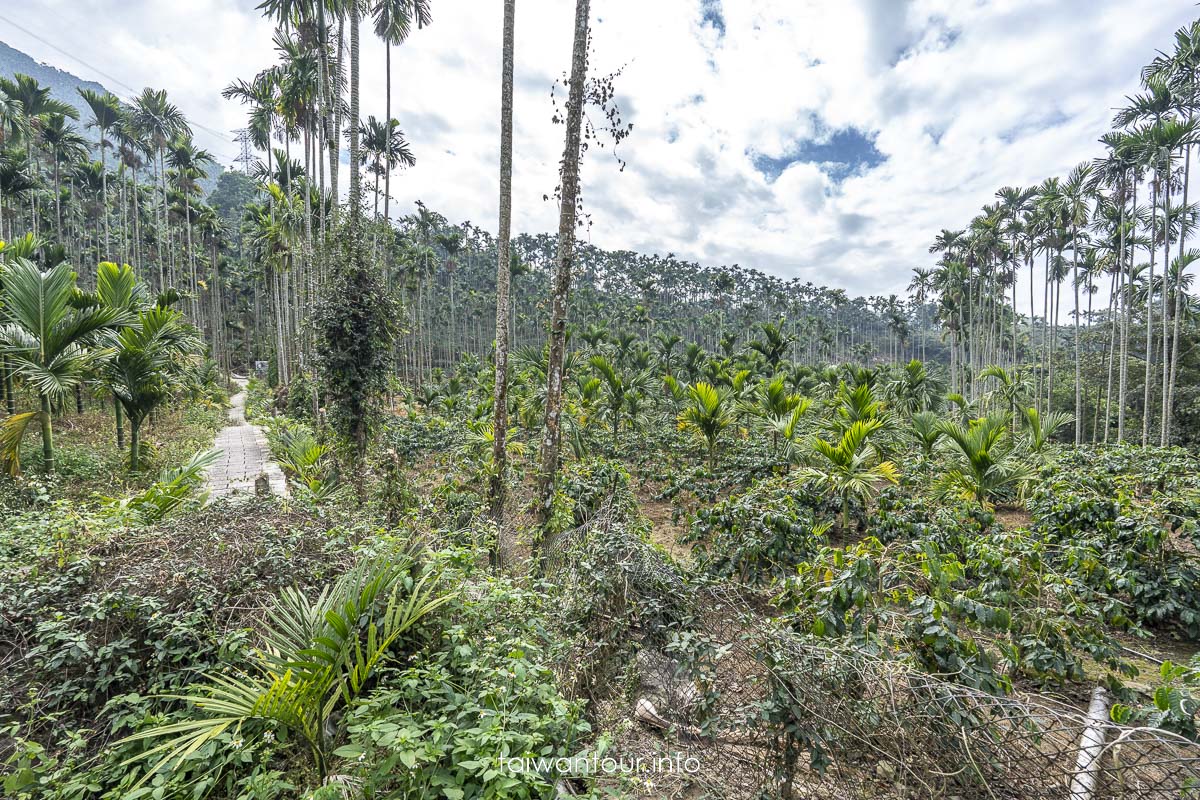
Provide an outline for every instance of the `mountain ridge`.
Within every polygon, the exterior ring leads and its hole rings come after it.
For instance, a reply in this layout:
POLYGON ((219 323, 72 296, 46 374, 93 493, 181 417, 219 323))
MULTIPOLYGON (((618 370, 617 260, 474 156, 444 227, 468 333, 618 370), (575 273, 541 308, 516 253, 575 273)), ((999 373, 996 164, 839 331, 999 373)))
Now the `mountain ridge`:
MULTIPOLYGON (((93 158, 99 159, 98 143, 99 139, 97 132, 87 127, 87 120, 91 110, 78 92, 79 87, 99 92, 109 92, 120 98, 119 94, 97 82, 83 79, 68 71, 37 60, 0 39, 0 77, 10 78, 19 73, 31 76, 41 84, 50 88, 52 97, 73 106, 80 113, 76 128, 92 145, 93 158)), ((228 168, 217 160, 208 170, 208 177, 198 181, 204 195, 208 196, 215 187, 219 176, 228 168)), ((129 105, 125 100, 121 99, 122 105, 129 105)))
POLYGON ((43 85, 50 87, 52 97, 75 107, 80 113, 80 131, 92 141, 99 141, 94 132, 86 129, 84 119, 88 108, 76 89, 87 88, 100 92, 110 91, 103 85, 94 81, 85 80, 67 71, 37 60, 0 39, 0 76, 11 78, 18 73, 26 74, 36 79, 43 85))

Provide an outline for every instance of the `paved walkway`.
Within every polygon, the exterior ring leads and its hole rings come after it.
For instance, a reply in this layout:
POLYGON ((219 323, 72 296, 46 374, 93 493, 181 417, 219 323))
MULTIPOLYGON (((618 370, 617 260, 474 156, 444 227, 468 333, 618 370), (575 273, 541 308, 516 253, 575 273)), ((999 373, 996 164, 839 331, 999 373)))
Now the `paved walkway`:
POLYGON ((245 417, 245 379, 235 378, 235 383, 241 388, 231 399, 231 407, 228 413, 230 422, 216 437, 214 448, 222 450, 222 456, 209 470, 206 477, 206 486, 212 498, 226 496, 236 493, 254 494, 256 477, 264 473, 268 476, 271 494, 287 495, 287 488, 284 476, 278 465, 270 460, 270 448, 262 429, 249 423, 245 417))

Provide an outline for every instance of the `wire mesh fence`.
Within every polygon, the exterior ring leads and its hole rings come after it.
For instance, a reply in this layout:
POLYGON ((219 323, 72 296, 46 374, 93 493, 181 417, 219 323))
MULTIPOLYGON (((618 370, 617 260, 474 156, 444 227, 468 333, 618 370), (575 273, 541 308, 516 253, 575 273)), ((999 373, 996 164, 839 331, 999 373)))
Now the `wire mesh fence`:
POLYGON ((668 559, 626 537, 612 504, 603 504, 589 521, 557 538, 548 558, 548 570, 576 596, 599 591, 587 561, 600 549, 609 568, 615 560, 620 579, 605 582, 603 611, 562 670, 565 685, 586 698, 600 728, 618 732, 613 748, 633 764, 690 764, 691 770, 657 770, 621 781, 622 793, 647 797, 780 798, 942 798, 956 800, 1200 800, 1200 746, 1167 731, 1114 724, 1102 703, 1099 714, 1038 694, 994 695, 918 671, 902 661, 867 655, 831 640, 807 637, 776 625, 739 586, 725 584, 686 588, 668 559), (658 625, 648 587, 659 593, 677 591, 689 610, 680 624, 658 625))

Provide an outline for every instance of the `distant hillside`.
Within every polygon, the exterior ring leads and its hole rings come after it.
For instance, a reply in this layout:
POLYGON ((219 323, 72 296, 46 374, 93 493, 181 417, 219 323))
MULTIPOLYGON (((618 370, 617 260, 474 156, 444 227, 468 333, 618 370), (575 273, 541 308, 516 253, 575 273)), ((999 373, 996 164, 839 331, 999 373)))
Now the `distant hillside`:
MULTIPOLYGON (((106 87, 94 82, 81 79, 70 73, 36 61, 26 54, 0 41, 0 76, 11 78, 14 74, 21 73, 34 77, 42 84, 51 88, 51 94, 54 98, 72 105, 80 110, 81 130, 83 126, 82 121, 86 118, 86 105, 78 93, 77 88, 87 88, 100 92, 106 91, 106 87)), ((84 130, 84 134, 95 142, 96 136, 93 132, 84 130)))
MULTIPOLYGON (((82 134, 92 142, 98 142, 98 135, 85 127, 90 111, 78 92, 78 88, 85 88, 100 92, 111 91, 99 83, 84 80, 68 72, 38 61, 0 40, 0 76, 12 78, 17 72, 36 78, 42 85, 51 87, 51 97, 70 104, 79 110, 79 122, 77 126, 82 134)), ((224 168, 219 164, 208 168, 209 177, 200 183, 203 194, 207 195, 215 187, 218 177, 224 168)), ((98 159, 98 152, 93 153, 98 159)))

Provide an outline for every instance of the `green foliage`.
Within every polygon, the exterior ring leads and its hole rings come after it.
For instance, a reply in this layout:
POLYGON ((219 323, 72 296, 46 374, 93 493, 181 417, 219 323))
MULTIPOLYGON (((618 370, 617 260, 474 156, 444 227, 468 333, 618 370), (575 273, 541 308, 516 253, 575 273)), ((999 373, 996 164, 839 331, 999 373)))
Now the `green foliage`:
MULTIPOLYGON (((1061 550, 1061 562, 1081 587, 1109 600, 1103 608, 1118 621, 1127 619, 1151 626, 1173 626, 1192 640, 1200 640, 1200 599, 1193 588, 1200 583, 1200 560, 1180 546, 1167 527, 1137 501, 1124 476, 1107 474, 1094 464, 1076 469, 1062 469, 1035 490, 1029 501, 1035 527, 1061 550)), ((1140 458, 1148 470, 1152 455, 1140 458)), ((1132 474, 1138 483, 1147 476, 1132 474)))
POLYGON ((826 548, 799 568, 797 577, 786 585, 779 601, 795 611, 798 626, 819 636, 847 637, 861 647, 881 653, 902 652, 923 670, 993 693, 1008 692, 1014 672, 1047 684, 1082 680, 1087 660, 1095 660, 1123 673, 1129 668, 1119 659, 1120 647, 1105 632, 1106 615, 1081 600, 1069 573, 1058 571, 1050 560, 1053 550, 1041 541, 992 530, 982 534, 968 519, 955 525, 953 519, 943 518, 919 539, 884 545, 873 537, 843 548, 826 548))
POLYGON ((947 494, 976 502, 988 508, 995 499, 1010 499, 1021 496, 1033 475, 1033 470, 1021 460, 1013 447, 1007 431, 1007 420, 999 415, 972 420, 967 426, 949 420, 943 421, 937 428, 956 449, 958 465, 944 473, 938 483, 947 494))
POLYGON ((941 419, 939 414, 929 411, 920 411, 911 416, 912 432, 921 448, 923 460, 927 462, 932 458, 934 448, 939 440, 944 436, 944 431, 940 426, 941 419))
POLYGON ((1025 409, 1022 415, 1022 421, 1027 432, 1029 449, 1033 452, 1041 452, 1058 430, 1074 421, 1073 416, 1064 412, 1052 412, 1041 416, 1036 408, 1030 407, 1025 409))
POLYGON ((611 423, 614 443, 619 433, 621 420, 624 415, 628 415, 631 421, 636 421, 636 410, 641 398, 641 393, 649 382, 649 372, 644 370, 630 374, 621 371, 602 355, 593 355, 588 362, 600 379, 600 386, 603 396, 603 408, 611 423))
POLYGON ((648 524, 629 506, 614 505, 605 524, 591 526, 562 546, 557 561, 557 586, 549 586, 555 605, 554 623, 571 640, 572 652, 566 656, 574 662, 572 696, 589 697, 602 696, 610 692, 633 663, 638 648, 644 644, 662 648, 670 641, 672 632, 684 629, 696 616, 695 592, 682 569, 646 539, 648 524))
POLYGON ((120 403, 130 423, 130 470, 140 470, 140 431, 144 420, 170 397, 173 391, 172 378, 176 378, 179 368, 178 360, 201 347, 195 330, 185 322, 181 312, 156 306, 140 310, 131 324, 120 329, 112 339, 112 354, 101 367, 104 384, 120 403))
POLYGON ((813 443, 814 454, 819 457, 819 466, 804 470, 804 475, 812 480, 816 485, 837 495, 842 501, 842 531, 848 532, 850 524, 850 503, 852 499, 864 501, 874 494, 877 482, 896 482, 899 478, 894 463, 881 459, 878 450, 868 438, 883 427, 882 421, 871 416, 851 420, 836 442, 829 442, 814 436, 813 443))
POLYGON ((306 373, 300 372, 291 382, 287 388, 285 412, 291 418, 303 421, 312 421, 314 413, 314 401, 316 389, 306 373))
POLYGON ((1109 716, 1118 724, 1154 727, 1171 731, 1195 741, 1200 741, 1200 731, 1197 721, 1200 710, 1200 657, 1193 657, 1191 665, 1179 665, 1168 660, 1161 663, 1158 677, 1160 682, 1153 692, 1149 703, 1137 706, 1120 703, 1112 705, 1109 716))
MULTIPOLYGON (((331 428, 349 443, 357 465, 356 474, 360 472, 372 434, 377 430, 381 415, 381 400, 387 389, 387 377, 390 371, 395 320, 399 319, 399 310, 383 282, 381 272, 371 261, 369 245, 356 214, 347 214, 330 237, 332 248, 328 254, 331 273, 330 282, 316 313, 322 386, 328 405, 328 421, 331 428)), ((361 198, 351 198, 353 204, 361 198)))
POLYGON ((451 798, 541 798, 551 791, 557 775, 510 771, 505 764, 509 758, 556 758, 574 755, 590 728, 582 718, 582 704, 562 698, 551 666, 556 642, 546 639, 544 595, 497 580, 488 583, 477 599, 465 602, 455 622, 447 626, 437 647, 394 675, 354 708, 348 723, 349 742, 336 753, 347 761, 344 770, 362 780, 364 791, 380 796, 437 796, 451 798))
POLYGON ((153 484, 146 490, 127 497, 106 500, 107 513, 126 524, 152 524, 187 507, 187 503, 202 505, 207 498, 207 493, 197 494, 196 490, 202 485, 207 469, 221 457, 221 451, 198 452, 181 467, 164 469, 153 484))
POLYGON ((248 382, 245 389, 246 396, 244 412, 247 420, 254 421, 258 424, 272 415, 273 397, 270 386, 266 383, 255 378, 251 378, 248 382))
POLYGON ((687 536, 687 541, 697 543, 693 551, 699 567, 718 576, 735 578, 741 582, 751 584, 767 583, 792 575, 800 563, 814 554, 825 544, 829 524, 817 522, 819 509, 814 507, 812 495, 792 482, 781 478, 755 482, 746 492, 700 511, 687 536))
POLYGON ((172 698, 188 703, 192 718, 139 731, 123 742, 167 739, 130 760, 153 760, 143 782, 161 769, 179 770, 191 755, 206 744, 219 739, 228 729, 258 739, 272 731, 290 734, 308 752, 317 775, 323 785, 339 737, 328 730, 339 707, 350 708, 400 637, 454 597, 438 587, 437 577, 402 560, 365 563, 349 571, 313 599, 297 589, 284 590, 268 616, 261 633, 264 646, 248 672, 226 676, 215 675, 186 693, 172 698))
POLYGON ((930 373, 926 365, 918 360, 914 359, 904 365, 898 377, 888 384, 888 392, 896 408, 909 416, 914 417, 918 414, 930 412, 936 408, 944 389, 942 383, 930 373))
POLYGON ((145 749, 137 742, 116 746, 115 740, 144 727, 183 719, 153 697, 181 692, 202 674, 230 674, 250 657, 246 627, 260 611, 261 596, 291 585, 308 586, 340 563, 346 540, 321 530, 310 517, 284 514, 271 503, 241 509, 231 518, 228 508, 212 507, 196 515, 179 514, 160 529, 131 528, 61 501, 6 519, 0 527, 0 558, 9 567, 0 578, 0 638, 12 660, 0 687, 0 708, 8 762, 0 770, 12 796, 32 800, 71 800, 92 796, 198 796, 211 792, 233 796, 256 787, 288 786, 285 769, 271 763, 278 745, 238 748, 232 731, 197 751, 184 770, 171 776, 159 775, 140 794, 132 791, 143 770, 125 762, 145 749))
POLYGON ((727 396, 720 390, 707 382, 698 382, 689 387, 688 392, 690 403, 679 415, 679 423, 682 428, 692 432, 706 443, 708 465, 713 466, 717 442, 720 436, 733 422, 733 416, 727 396))
MULTIPOLYGON (((105 307, 78 309, 71 304, 77 276, 65 262, 43 271, 34 263, 23 258, 11 258, 3 266, 4 301, 0 308, 0 351, 10 366, 41 398, 40 421, 45 470, 54 472, 51 406, 79 384, 87 370, 108 356, 110 351, 102 347, 88 346, 95 333, 116 327, 125 321, 125 310, 105 307)), ((29 420, 25 424, 6 426, 3 441, 5 449, 0 455, 12 471, 19 455, 20 433, 24 434, 29 420)))
POLYGON ((316 436, 306 424, 293 421, 286 417, 271 418, 268 430, 268 439, 274 457, 289 480, 293 491, 309 502, 319 505, 333 499, 342 488, 330 446, 319 442, 316 436))

